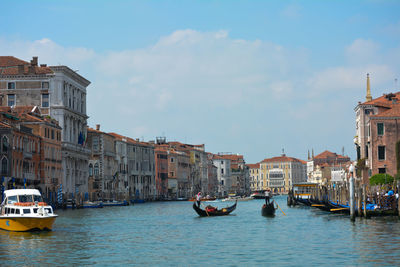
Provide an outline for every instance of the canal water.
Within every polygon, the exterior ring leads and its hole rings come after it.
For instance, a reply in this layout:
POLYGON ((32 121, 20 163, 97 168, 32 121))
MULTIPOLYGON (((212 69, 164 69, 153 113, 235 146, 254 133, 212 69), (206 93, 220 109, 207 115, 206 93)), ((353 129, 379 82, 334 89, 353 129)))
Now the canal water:
MULTIPOLYGON (((400 221, 396 218, 359 219, 352 223, 347 216, 329 214, 312 208, 300 207, 290 208, 286 206, 286 197, 280 196, 275 199, 284 212, 277 208, 275 218, 261 217, 262 200, 239 201, 237 208, 230 216, 199 218, 192 208, 192 202, 153 202, 124 207, 106 207, 102 209, 92 209, 57 211, 59 215, 51 232, 29 233, 14 233, 0 230, 0 266, 46 266, 50 265, 63 266, 80 266, 84 265, 115 266, 123 265, 152 266, 278 266, 286 265, 293 266, 339 265, 344 266, 400 266, 400 221)), ((234 202, 220 202, 211 204, 226 207, 234 202)))

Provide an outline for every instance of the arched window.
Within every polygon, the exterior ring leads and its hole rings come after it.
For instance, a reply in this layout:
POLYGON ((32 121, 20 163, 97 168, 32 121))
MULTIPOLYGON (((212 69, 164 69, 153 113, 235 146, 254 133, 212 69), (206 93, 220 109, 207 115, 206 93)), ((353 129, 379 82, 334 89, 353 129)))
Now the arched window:
POLYGON ((4 157, 1 162, 1 174, 3 175, 7 175, 8 173, 8 161, 6 157, 4 157))
POLYGON ((89 176, 93 176, 93 165, 91 164, 89 164, 89 176))
POLYGON ((8 143, 8 138, 5 136, 3 136, 2 141, 2 149, 3 153, 8 152, 9 142, 8 143))
POLYGON ((99 166, 97 162, 94 166, 94 175, 97 176, 99 175, 99 166))

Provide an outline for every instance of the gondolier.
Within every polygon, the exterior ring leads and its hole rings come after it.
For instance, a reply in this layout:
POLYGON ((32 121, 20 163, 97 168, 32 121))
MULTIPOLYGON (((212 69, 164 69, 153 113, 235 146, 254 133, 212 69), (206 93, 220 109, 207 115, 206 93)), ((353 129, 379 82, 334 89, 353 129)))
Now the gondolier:
POLYGON ((265 192, 265 201, 266 205, 268 205, 270 201, 271 195, 271 193, 269 189, 268 188, 265 192))
POLYGON ((200 203, 201 199, 202 195, 201 197, 201 192, 199 192, 196 197, 196 200, 199 207, 200 207, 200 203))

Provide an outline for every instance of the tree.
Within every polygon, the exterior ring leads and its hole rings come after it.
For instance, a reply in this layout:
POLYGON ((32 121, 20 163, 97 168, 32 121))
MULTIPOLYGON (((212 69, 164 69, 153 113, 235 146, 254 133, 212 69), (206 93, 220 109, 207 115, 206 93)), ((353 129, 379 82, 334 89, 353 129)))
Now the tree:
POLYGON ((394 179, 391 175, 387 174, 379 173, 381 174, 376 174, 371 177, 370 180, 370 185, 379 185, 388 184, 392 184, 394 179))

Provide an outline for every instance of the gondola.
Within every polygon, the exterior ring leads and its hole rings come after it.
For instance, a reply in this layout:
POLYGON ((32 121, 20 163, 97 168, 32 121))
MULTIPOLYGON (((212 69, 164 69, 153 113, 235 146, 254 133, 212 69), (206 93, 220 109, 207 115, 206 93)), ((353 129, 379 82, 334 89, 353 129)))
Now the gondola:
POLYGON ((274 205, 274 201, 272 201, 268 204, 264 204, 262 207, 262 208, 261 212, 262 216, 274 216, 275 214, 276 207, 275 209, 274 205))
POLYGON ((197 204, 197 202, 194 202, 193 205, 193 209, 197 212, 199 216, 203 217, 212 216, 222 216, 230 214, 230 213, 236 209, 237 202, 236 200, 235 204, 229 207, 224 208, 220 209, 214 208, 216 207, 207 206, 206 209, 201 209, 197 204))

